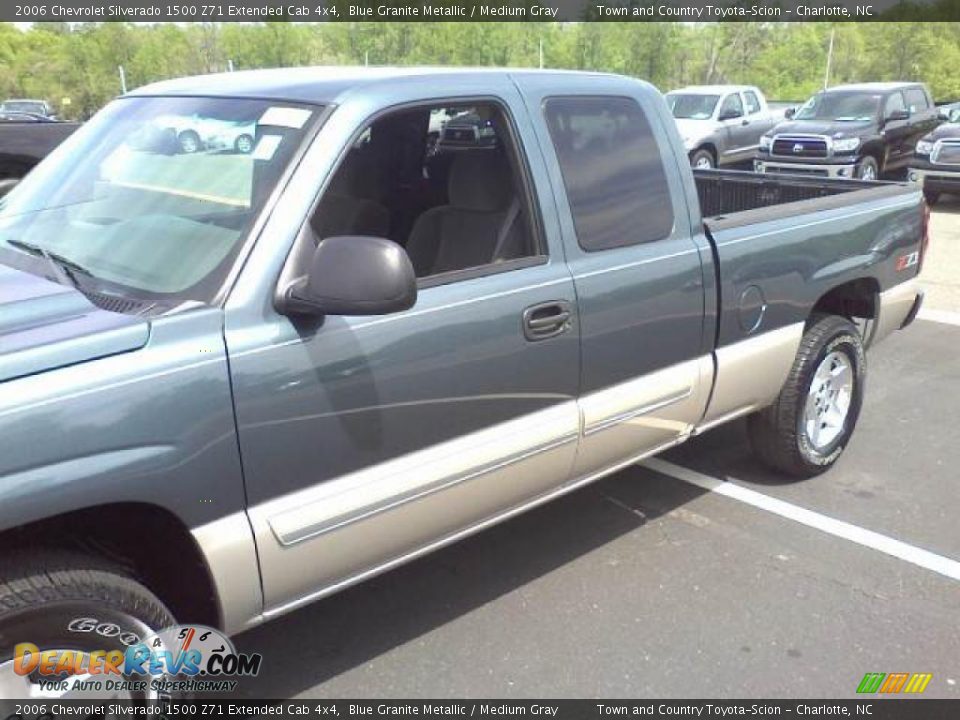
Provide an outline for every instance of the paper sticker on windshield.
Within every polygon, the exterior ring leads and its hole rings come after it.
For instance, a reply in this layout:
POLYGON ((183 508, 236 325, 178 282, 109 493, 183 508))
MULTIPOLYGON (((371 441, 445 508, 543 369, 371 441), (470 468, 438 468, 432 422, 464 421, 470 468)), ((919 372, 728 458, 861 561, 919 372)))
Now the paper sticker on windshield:
POLYGON ((252 154, 253 159, 258 160, 271 160, 283 139, 280 135, 263 135, 259 141, 252 154))
POLYGON ((311 116, 311 110, 298 108, 273 106, 266 110, 260 119, 258 124, 280 127, 285 127, 295 129, 301 129, 311 116))

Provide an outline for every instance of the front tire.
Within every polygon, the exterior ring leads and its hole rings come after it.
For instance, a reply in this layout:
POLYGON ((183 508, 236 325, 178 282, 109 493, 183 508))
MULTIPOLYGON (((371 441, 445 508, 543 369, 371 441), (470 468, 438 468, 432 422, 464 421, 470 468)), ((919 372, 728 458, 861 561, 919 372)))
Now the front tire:
POLYGON ((861 159, 856 168, 856 175, 858 179, 876 181, 879 176, 879 167, 876 158, 868 155, 861 159))
MULTIPOLYGON (((26 698, 37 696, 41 677, 36 670, 29 675, 17 675, 13 661, 16 644, 31 643, 41 650, 71 650, 89 654, 98 651, 124 651, 150 635, 175 623, 173 615, 152 592, 112 564, 84 555, 54 551, 36 553, 24 552, 0 559, 0 698, 26 698)), ((75 686, 75 677, 65 676, 66 684, 54 694, 64 699, 88 697, 90 692, 75 686)), ((140 699, 154 697, 147 693, 116 691, 110 696, 115 699, 140 699)), ((105 697, 102 691, 93 693, 93 697, 105 697)), ((46 691, 45 698, 51 698, 50 691, 46 691)))
POLYGON ((694 169, 712 169, 717 165, 711 152, 705 149, 701 149, 696 151, 692 154, 690 159, 691 165, 694 169))
POLYGON ((866 376, 866 358, 860 333, 854 324, 846 318, 830 315, 820 315, 813 318, 802 339, 794 364, 775 404, 748 417, 748 430, 753 451, 763 463, 778 471, 800 478, 811 477, 822 473, 835 463, 846 447, 856 425, 862 403, 866 376))

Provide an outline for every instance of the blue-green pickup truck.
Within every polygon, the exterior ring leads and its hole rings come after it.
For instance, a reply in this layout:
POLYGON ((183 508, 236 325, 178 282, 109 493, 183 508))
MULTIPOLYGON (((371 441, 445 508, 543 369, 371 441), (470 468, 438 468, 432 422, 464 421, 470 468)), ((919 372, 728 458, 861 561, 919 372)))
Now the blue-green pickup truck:
MULTIPOLYGON (((927 211, 917 185, 693 170, 664 98, 648 84, 614 75, 536 71, 304 68, 183 79, 147 86, 113 102, 67 140, 0 201, 0 696, 29 695, 39 678, 24 672, 17 644, 78 652, 92 664, 176 622, 237 633, 531 508, 734 418, 745 416, 760 461, 796 477, 829 469, 850 440, 863 401, 867 346, 911 322, 923 298, 916 282, 926 243, 927 211), (252 147, 165 151, 170 116, 256 129, 252 147), (431 118, 470 114, 470 126, 430 143, 431 118)), ((71 695, 72 679, 46 691, 71 695)))

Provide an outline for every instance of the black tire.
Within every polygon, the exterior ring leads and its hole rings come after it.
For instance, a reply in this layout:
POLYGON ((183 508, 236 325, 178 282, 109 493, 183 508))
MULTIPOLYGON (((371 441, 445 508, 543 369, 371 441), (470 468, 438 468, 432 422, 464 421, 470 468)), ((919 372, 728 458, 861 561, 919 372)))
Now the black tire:
POLYGON ((856 167, 856 178, 861 179, 878 180, 880 172, 878 162, 873 156, 867 155, 862 158, 856 167))
POLYGON ((254 145, 254 138, 248 134, 243 134, 236 138, 234 146, 235 152, 242 154, 249 154, 253 151, 254 145))
POLYGON ((941 192, 931 191, 924 191, 924 196, 926 201, 929 206, 933 206, 937 204, 941 196, 941 192))
POLYGON ((835 315, 819 315, 812 318, 802 339, 796 358, 786 381, 775 403, 748 417, 748 431, 753 451, 762 462, 775 470, 800 478, 810 477, 820 474, 833 465, 843 452, 855 428, 863 400, 866 376, 866 358, 860 332, 850 320, 835 315), (845 355, 852 371, 852 390, 849 397, 849 405, 839 435, 830 443, 818 448, 810 439, 804 426, 804 414, 809 392, 817 371, 824 359, 834 351, 845 355))
POLYGON ((179 151, 184 154, 193 154, 201 150, 201 142, 198 134, 191 130, 179 133, 178 138, 178 143, 179 151))
POLYGON ((704 149, 700 149, 692 153, 690 157, 691 168, 702 168, 706 167, 711 168, 716 168, 716 162, 713 155, 709 150, 704 149))
MULTIPOLYGON (((155 595, 117 566, 82 554, 58 551, 36 552, 8 552, 0 562, 0 667, 13 659, 15 644, 29 642, 41 649, 124 651, 149 635, 176 623, 173 615, 155 595)), ((40 678, 30 677, 35 682, 40 678)))

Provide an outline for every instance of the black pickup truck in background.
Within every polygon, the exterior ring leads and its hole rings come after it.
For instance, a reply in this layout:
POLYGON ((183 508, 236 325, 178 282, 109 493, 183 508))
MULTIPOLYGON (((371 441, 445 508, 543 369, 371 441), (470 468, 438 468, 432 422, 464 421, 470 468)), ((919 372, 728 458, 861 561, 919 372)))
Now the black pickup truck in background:
POLYGON ((903 170, 910 164, 918 140, 936 128, 942 120, 927 88, 920 83, 898 82, 894 83, 868 83, 833 87, 815 95, 794 113, 787 111, 788 121, 779 124, 761 138, 754 170, 763 173, 786 173, 871 180, 903 170))
POLYGON ((17 113, 0 117, 0 181, 20 179, 41 160, 79 127, 81 123, 56 121, 41 117, 17 113))

